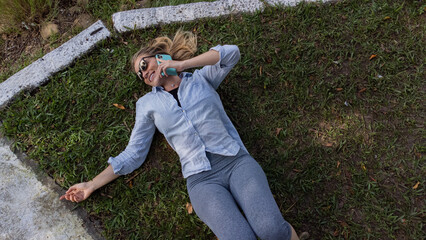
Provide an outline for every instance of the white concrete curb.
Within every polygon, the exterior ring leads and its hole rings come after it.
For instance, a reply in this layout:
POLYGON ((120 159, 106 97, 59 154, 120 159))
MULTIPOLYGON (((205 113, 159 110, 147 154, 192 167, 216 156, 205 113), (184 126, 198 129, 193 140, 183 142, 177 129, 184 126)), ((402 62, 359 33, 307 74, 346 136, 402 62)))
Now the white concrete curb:
POLYGON ((265 0, 266 2, 267 3, 273 6, 295 6, 299 3, 304 2, 321 2, 323 3, 333 1, 338 1, 336 0, 301 0, 265 0))
POLYGON ((187 22, 202 18, 217 17, 234 13, 254 12, 258 10, 263 10, 264 4, 258 0, 219 0, 221 1, 209 2, 203 2, 184 4, 175 6, 171 6, 152 8, 138 9, 115 13, 112 16, 114 26, 115 30, 121 33, 124 32, 148 27, 160 24, 165 24, 177 22, 187 22))
POLYGON ((89 240, 94 238, 86 231, 84 226, 86 225, 74 211, 70 211, 66 206, 66 203, 59 200, 59 194, 53 190, 50 186, 43 183, 38 179, 34 171, 29 167, 23 164, 11 150, 9 146, 0 135, 0 239, 50 239, 54 240, 71 239, 85 239, 89 240))
POLYGON ((29 90, 37 87, 47 81, 50 76, 68 66, 76 59, 91 49, 100 41, 110 36, 110 32, 100 20, 95 23, 62 45, 31 64, 9 78, 0 84, 0 109, 4 107, 10 101, 19 93, 24 90, 29 90))

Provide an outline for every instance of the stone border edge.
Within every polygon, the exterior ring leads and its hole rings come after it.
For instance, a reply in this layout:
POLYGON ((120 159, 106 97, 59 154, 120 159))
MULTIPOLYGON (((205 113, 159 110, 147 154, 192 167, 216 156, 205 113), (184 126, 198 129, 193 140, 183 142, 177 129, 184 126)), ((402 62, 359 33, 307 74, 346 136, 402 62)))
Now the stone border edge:
MULTIPOLYGON (((12 146, 14 141, 6 137, 0 132, 0 141, 2 141, 10 147, 10 149, 22 163, 34 172, 37 179, 39 181, 50 189, 59 194, 59 196, 65 193, 65 191, 60 185, 56 183, 52 177, 51 177, 45 172, 40 169, 38 163, 29 157, 24 153, 18 149, 12 146)), ((88 213, 78 205, 74 203, 66 201, 63 201, 64 206, 69 210, 75 213, 82 220, 83 226, 82 226, 87 232, 94 240, 101 240, 105 239, 101 234, 101 223, 96 220, 92 221, 88 213)), ((0 126, 2 126, 2 122, 0 120, 0 126)))
POLYGON ((71 64, 78 58, 93 49, 96 44, 110 36, 111 32, 105 26, 102 21, 99 20, 92 25, 57 48, 38 59, 26 67, 16 73, 0 84, 0 110, 6 107, 7 104, 21 92, 25 90, 32 90, 47 82, 52 75, 64 69, 71 64))

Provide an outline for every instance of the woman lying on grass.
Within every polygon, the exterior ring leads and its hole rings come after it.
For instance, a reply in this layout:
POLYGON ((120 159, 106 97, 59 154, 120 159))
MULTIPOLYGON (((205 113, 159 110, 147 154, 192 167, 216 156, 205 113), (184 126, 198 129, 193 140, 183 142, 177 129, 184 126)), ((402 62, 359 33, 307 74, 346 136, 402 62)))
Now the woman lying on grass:
POLYGON ((243 144, 235 128, 226 114, 216 89, 238 61, 240 56, 238 47, 231 45, 217 46, 198 56, 192 57, 197 50, 196 36, 189 32, 178 31, 173 40, 166 37, 155 38, 148 46, 138 51, 132 58, 132 67, 139 78, 152 87, 152 91, 140 98, 136 104, 136 119, 129 143, 125 150, 116 157, 112 157, 108 160, 109 166, 91 181, 74 185, 60 198, 76 202, 84 201, 92 192, 122 175, 128 174, 142 165, 148 153, 156 128, 163 134, 172 148, 176 151, 180 158, 183 176, 187 179, 187 189, 195 212, 221 240, 230 239, 256 239, 256 236, 262 239, 299 239, 291 225, 284 220, 271 192, 265 175, 259 164, 252 158, 243 144), (157 54, 169 54, 173 60, 159 60, 155 59, 157 54), (191 73, 182 71, 195 67, 203 67, 191 73), (170 68, 176 68, 178 75, 170 75, 170 68))

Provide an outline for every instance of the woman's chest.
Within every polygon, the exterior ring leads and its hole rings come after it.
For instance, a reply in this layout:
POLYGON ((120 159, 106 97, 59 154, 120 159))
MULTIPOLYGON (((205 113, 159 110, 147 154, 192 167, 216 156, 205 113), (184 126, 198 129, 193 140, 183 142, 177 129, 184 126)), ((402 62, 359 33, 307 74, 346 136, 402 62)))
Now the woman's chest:
POLYGON ((162 134, 169 132, 173 129, 190 127, 194 124, 203 120, 208 114, 206 114, 219 107, 220 105, 220 99, 217 93, 208 83, 200 81, 184 82, 180 85, 177 96, 182 106, 179 106, 173 95, 165 91, 158 91, 155 98, 155 104, 153 104, 151 111, 151 116, 153 119, 156 126, 162 134))

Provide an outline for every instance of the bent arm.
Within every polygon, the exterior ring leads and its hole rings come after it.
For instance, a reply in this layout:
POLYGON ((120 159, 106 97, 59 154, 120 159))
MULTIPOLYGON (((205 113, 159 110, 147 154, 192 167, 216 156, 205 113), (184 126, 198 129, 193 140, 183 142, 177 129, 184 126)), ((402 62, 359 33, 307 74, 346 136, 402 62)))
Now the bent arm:
POLYGON ((163 72, 166 76, 168 76, 166 70, 168 68, 175 68, 179 73, 189 68, 202 67, 216 64, 220 59, 220 54, 218 51, 214 50, 209 50, 209 51, 189 59, 181 61, 171 60, 164 60, 158 59, 160 60, 157 60, 161 62, 159 66, 158 65, 158 70, 163 72))
POLYGON ((182 61, 182 71, 186 69, 192 68, 199 67, 216 64, 220 59, 220 55, 218 51, 214 50, 209 50, 209 51, 197 56, 187 60, 182 61))
POLYGON ((208 65, 204 66, 201 70, 194 71, 194 76, 199 75, 208 81, 214 89, 217 89, 221 83, 235 65, 236 65, 240 58, 240 52, 238 46, 234 45, 217 45, 216 47, 212 47, 210 51, 217 51, 219 55, 219 60, 213 65, 208 65))

